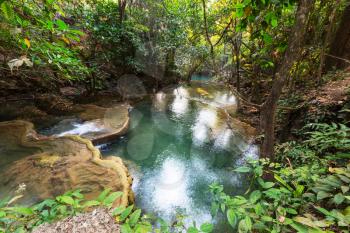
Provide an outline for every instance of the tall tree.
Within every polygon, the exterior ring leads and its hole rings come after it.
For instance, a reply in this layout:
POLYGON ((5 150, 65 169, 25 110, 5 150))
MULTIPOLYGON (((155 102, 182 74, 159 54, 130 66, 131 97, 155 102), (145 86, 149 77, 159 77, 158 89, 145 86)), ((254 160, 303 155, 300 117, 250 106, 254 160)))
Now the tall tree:
POLYGON ((119 14, 119 22, 122 23, 125 17, 125 13, 127 2, 127 0, 118 0, 119 14))
POLYGON ((288 47, 284 55, 283 61, 276 74, 272 86, 270 93, 266 100, 263 104, 261 108, 260 119, 260 126, 264 134, 264 138, 263 143, 261 149, 261 153, 263 157, 268 157, 272 159, 274 158, 275 128, 275 117, 279 98, 286 83, 290 74, 290 71, 293 66, 295 61, 297 61, 300 55, 306 30, 306 26, 309 14, 313 8, 315 0, 300 0, 296 14, 295 23, 289 38, 288 47))
POLYGON ((349 27, 350 19, 350 5, 349 3, 344 12, 340 23, 334 39, 330 47, 330 53, 327 57, 325 64, 326 64, 326 69, 330 71, 333 67, 340 68, 345 68, 345 67, 350 65, 348 60, 350 60, 350 25, 349 27))

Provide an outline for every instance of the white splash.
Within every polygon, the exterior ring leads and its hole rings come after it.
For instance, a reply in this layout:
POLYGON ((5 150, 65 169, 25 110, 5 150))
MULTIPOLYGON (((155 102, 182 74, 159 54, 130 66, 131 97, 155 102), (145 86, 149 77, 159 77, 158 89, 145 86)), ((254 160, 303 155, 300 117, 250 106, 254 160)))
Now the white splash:
POLYGON ((215 110, 211 109, 203 109, 199 111, 199 112, 194 125, 192 128, 193 136, 193 142, 197 145, 201 145, 206 142, 209 141, 209 138, 212 128, 216 125, 217 121, 217 113, 215 110))
POLYGON ((86 123, 73 123, 74 128, 71 130, 63 132, 57 135, 57 136, 74 135, 82 135, 87 133, 96 132, 100 132, 104 130, 101 126, 94 122, 88 122, 86 123))
POLYGON ((177 117, 181 117, 182 116, 188 111, 189 103, 189 92, 184 87, 180 87, 176 89, 175 89, 173 93, 174 93, 175 97, 171 106, 171 111, 174 112, 177 117))

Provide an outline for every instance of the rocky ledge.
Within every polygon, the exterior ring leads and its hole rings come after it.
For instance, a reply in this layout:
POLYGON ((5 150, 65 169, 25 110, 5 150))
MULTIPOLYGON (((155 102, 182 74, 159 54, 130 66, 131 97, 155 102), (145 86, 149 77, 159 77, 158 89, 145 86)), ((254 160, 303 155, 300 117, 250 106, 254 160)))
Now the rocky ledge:
POLYGON ((113 191, 121 191, 125 194, 113 204, 118 205, 127 205, 133 201, 133 195, 131 189, 132 180, 127 169, 120 158, 113 156, 102 160, 100 151, 94 147, 91 141, 78 136, 46 137, 37 134, 33 129, 33 123, 18 120, 16 121, 0 122, 0 158, 4 161, 12 161, 7 164, 1 164, 4 168, 0 170, 0 193, 3 195, 11 195, 12 191, 22 184, 26 184, 26 189, 20 201, 27 204, 60 195, 69 190, 80 189, 88 199, 97 197, 100 192, 109 187, 113 191))

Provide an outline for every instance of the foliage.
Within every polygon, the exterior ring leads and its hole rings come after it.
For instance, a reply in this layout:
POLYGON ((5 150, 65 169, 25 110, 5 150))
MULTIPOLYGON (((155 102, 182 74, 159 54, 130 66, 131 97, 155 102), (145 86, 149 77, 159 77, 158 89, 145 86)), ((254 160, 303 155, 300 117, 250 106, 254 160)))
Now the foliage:
POLYGON ((114 202, 124 194, 121 192, 113 192, 109 189, 105 189, 95 200, 86 200, 80 190, 70 191, 53 199, 47 199, 30 207, 12 205, 23 196, 19 195, 10 199, 5 199, 0 201, 0 233, 15 232, 26 232, 30 231, 39 225, 45 223, 49 223, 90 210, 91 208, 100 207, 109 209, 116 222, 120 224, 122 233, 133 233, 156 232, 162 233, 173 232, 182 232, 185 230, 189 233, 209 233, 213 231, 213 225, 209 223, 204 223, 198 228, 194 225, 186 229, 184 224, 182 215, 177 216, 176 224, 170 224, 161 219, 152 217, 147 215, 143 215, 141 209, 137 209, 132 205, 126 207, 122 206, 111 208, 114 202), (155 226, 160 226, 159 228, 155 226))
POLYGON ((241 232, 340 232, 349 228, 350 224, 350 215, 348 209, 350 199, 349 195, 350 179, 350 165, 344 166, 344 159, 348 159, 349 128, 344 125, 330 124, 317 124, 307 127, 313 130, 306 133, 309 137, 301 143, 292 142, 281 145, 277 148, 278 154, 277 158, 284 163, 273 163, 265 159, 254 161, 249 161, 246 166, 235 169, 238 173, 246 173, 252 181, 252 185, 247 192, 247 196, 230 196, 224 193, 222 186, 215 184, 210 187, 215 199, 212 205, 212 212, 215 216, 219 211, 223 212, 231 226, 241 232))
POLYGON ((123 194, 122 192, 110 192, 110 190, 106 190, 95 200, 86 200, 80 190, 74 190, 66 193, 53 199, 47 199, 35 205, 28 207, 14 205, 12 204, 22 196, 17 196, 11 199, 5 199, 0 202, 0 232, 26 232, 43 223, 48 222, 48 223, 70 216, 72 216, 87 210, 92 207, 97 206, 103 206, 107 208, 110 208, 116 199, 120 198, 123 194))
POLYGON ((64 21, 65 15, 61 4, 57 1, 26 1, 22 2, 6 0, 1 2, 2 15, 1 19, 4 22, 0 28, 0 34, 5 36, 1 42, 6 45, 8 50, 16 50, 16 54, 25 54, 34 65, 44 70, 50 68, 59 77, 73 80, 78 79, 88 74, 89 70, 82 62, 79 57, 79 49, 76 45, 80 42, 81 37, 85 34, 80 30, 75 29, 74 26, 69 24, 64 21))

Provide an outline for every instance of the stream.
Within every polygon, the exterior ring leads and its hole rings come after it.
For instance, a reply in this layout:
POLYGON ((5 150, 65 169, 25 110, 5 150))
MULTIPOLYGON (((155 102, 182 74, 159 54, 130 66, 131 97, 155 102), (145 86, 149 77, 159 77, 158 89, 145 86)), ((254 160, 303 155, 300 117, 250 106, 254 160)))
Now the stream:
MULTIPOLYGON (((256 147, 245 140, 243 136, 228 127, 221 111, 222 107, 233 113, 236 108, 236 98, 228 93, 228 91, 219 86, 210 88, 201 84, 194 84, 190 87, 181 86, 175 89, 157 93, 153 98, 136 104, 130 113, 131 123, 128 133, 119 140, 113 144, 99 146, 104 155, 119 155, 125 160, 134 179, 133 187, 136 197, 136 205, 141 208, 147 213, 153 214, 166 220, 174 220, 177 212, 188 216, 185 222, 189 224, 195 221, 199 224, 213 220, 210 213, 211 205, 211 200, 208 186, 214 182, 223 184, 226 192, 232 194, 241 194, 245 192, 248 182, 240 176, 232 172, 232 168, 239 166, 248 158, 256 158, 258 153, 256 147)), ((218 232, 226 232, 226 226, 216 222, 218 232)))
MULTIPOLYGON (((210 213, 212 198, 208 186, 214 183, 223 184, 225 192, 232 195, 237 194, 242 194, 247 190, 249 181, 245 176, 236 173, 231 170, 243 164, 248 159, 255 159, 259 156, 257 147, 249 141, 252 135, 246 135, 249 130, 245 130, 247 126, 236 119, 228 118, 228 114, 233 117, 237 108, 237 99, 226 89, 222 86, 193 81, 190 85, 182 85, 166 89, 146 98, 140 102, 134 104, 130 111, 130 124, 128 132, 123 136, 107 144, 97 145, 104 156, 120 156, 124 161, 134 179, 132 187, 135 195, 135 205, 146 213, 171 222, 175 221, 178 214, 186 217, 184 221, 187 226, 196 221, 197 226, 205 222, 215 222, 215 232, 231 232, 232 230, 220 216, 213 219, 210 213)), ((97 132, 101 130, 96 124, 68 118, 52 127, 39 131, 41 134, 62 136, 69 134, 83 135, 86 133, 97 132)), ((12 153, 16 155, 12 159, 24 157, 17 150, 12 153)), ((5 161, 3 165, 9 163, 5 161)))

